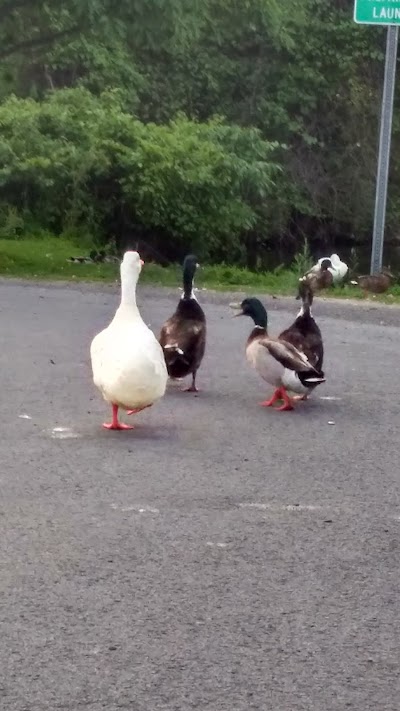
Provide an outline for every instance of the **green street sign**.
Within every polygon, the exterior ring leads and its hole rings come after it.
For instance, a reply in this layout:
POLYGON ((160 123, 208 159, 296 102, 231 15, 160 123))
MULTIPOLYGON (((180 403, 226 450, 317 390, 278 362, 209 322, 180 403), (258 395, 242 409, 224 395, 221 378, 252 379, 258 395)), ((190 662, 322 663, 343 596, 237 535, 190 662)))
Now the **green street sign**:
POLYGON ((400 24, 400 0, 355 0, 354 13, 354 18, 355 22, 362 24, 393 25, 400 24))

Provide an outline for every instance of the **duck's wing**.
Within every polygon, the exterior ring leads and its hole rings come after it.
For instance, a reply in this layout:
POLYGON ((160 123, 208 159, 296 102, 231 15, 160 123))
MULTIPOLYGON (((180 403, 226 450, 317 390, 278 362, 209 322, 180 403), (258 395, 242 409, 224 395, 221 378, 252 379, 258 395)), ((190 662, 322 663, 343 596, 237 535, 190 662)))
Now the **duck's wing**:
POLYGON ((286 368, 298 372, 317 371, 304 352, 301 351, 290 343, 279 338, 275 340, 267 339, 260 341, 260 344, 267 349, 272 356, 286 368))
POLYGON ((321 370, 322 366, 324 352, 321 331, 312 316, 306 315, 297 317, 291 326, 280 333, 279 337, 279 341, 283 341, 289 343, 299 351, 303 352, 314 367, 321 370))
MULTIPOLYGON (((343 279, 346 275, 348 271, 348 266, 345 262, 341 261, 341 260, 337 254, 332 254, 330 258, 333 270, 339 277, 343 279)), ((335 274, 332 275, 335 276, 335 274)))
POLYGON ((292 344, 297 348, 302 349, 302 343, 304 338, 301 327, 304 319, 303 315, 298 315, 292 323, 278 335, 278 341, 286 341, 292 344))
POLYGON ((183 320, 174 315, 166 322, 162 328, 159 340, 160 344, 165 351, 173 351, 189 363, 194 361, 199 362, 204 354, 205 346, 206 328, 205 323, 194 320, 183 320))
POLYGON ((159 341, 160 344, 163 348, 168 345, 174 344, 177 340, 178 336, 179 326, 178 320, 175 314, 167 320, 163 325, 160 332, 159 341))
POLYGON ((279 341, 283 341, 289 343, 295 347, 296 349, 304 351, 303 345, 304 337, 299 328, 296 319, 290 326, 279 334, 279 341))

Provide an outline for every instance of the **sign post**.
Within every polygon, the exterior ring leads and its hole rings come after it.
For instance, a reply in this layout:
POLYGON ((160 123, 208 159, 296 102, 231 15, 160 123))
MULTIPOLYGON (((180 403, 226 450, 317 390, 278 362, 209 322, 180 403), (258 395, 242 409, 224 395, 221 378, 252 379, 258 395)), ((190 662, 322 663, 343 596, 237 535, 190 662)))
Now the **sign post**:
POLYGON ((377 175, 374 222, 370 273, 373 274, 382 270, 382 264, 387 196, 393 111, 393 106, 400 18, 400 0, 355 0, 354 15, 355 22, 363 24, 388 25, 387 35, 385 69, 381 113, 380 136, 377 175))

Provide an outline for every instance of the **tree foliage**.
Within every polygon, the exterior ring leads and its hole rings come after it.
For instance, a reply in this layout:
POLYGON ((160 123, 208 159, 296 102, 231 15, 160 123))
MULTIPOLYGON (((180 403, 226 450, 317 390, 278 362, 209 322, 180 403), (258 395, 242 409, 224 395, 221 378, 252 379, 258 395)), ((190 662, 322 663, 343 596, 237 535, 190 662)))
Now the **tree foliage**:
MULTIPOLYGON (((230 126, 219 118, 201 123, 180 116, 165 125, 145 124, 123 110, 119 93, 108 91, 97 97, 84 88, 53 91, 45 101, 11 98, 0 107, 0 186, 4 197, 3 211, 7 205, 21 209, 21 214, 40 219, 43 226, 57 231, 86 226, 103 239, 112 231, 119 228, 132 235, 137 224, 173 240, 175 256, 190 243, 203 256, 225 258, 231 250, 240 253, 240 236, 264 220, 263 203, 273 186, 278 169, 272 157, 275 146, 264 141, 257 129, 230 126)), ((161 243, 158 247, 168 253, 169 246, 161 243)))
MULTIPOLYGON (((168 256, 196 244, 210 257, 240 259, 258 244, 303 236, 326 239, 342 234, 368 240, 372 220, 385 34, 381 29, 356 26, 352 19, 353 0, 158 0, 50 0, 0 0, 0 86, 2 210, 7 205, 58 231, 78 222, 102 237, 141 228, 168 256), (31 130, 31 143, 22 136, 31 130)), ((400 175, 393 160, 389 207, 389 227, 394 233, 400 207, 396 196, 400 175)), ((400 123, 395 117, 392 153, 398 151, 400 123)))

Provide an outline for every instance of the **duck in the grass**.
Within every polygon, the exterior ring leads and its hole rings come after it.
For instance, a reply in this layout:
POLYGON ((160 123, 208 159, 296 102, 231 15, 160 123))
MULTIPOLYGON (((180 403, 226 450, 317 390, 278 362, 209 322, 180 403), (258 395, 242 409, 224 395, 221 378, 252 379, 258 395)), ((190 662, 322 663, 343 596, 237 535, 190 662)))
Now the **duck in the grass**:
MULTIPOLYGON (((320 329, 315 320, 312 314, 311 308, 313 300, 313 291, 311 286, 308 281, 300 281, 298 297, 302 299, 302 305, 298 314, 294 322, 279 335, 279 339, 290 343, 295 347, 306 355, 309 361, 318 372, 322 374, 324 351, 323 341, 320 329)), ((306 400, 311 392, 319 383, 314 384, 306 384, 307 390, 303 395, 298 395, 293 399, 306 400)))
POLYGON ((337 254, 332 254, 329 258, 327 257, 319 259, 317 263, 309 270, 308 274, 313 273, 320 273, 322 265, 329 261, 328 270, 331 274, 333 278, 333 285, 337 285, 342 283, 346 276, 348 272, 348 265, 342 261, 337 254))
POLYGON ((272 406, 278 401, 283 400, 283 405, 275 409, 280 411, 293 410, 293 405, 287 391, 302 395, 308 393, 310 388, 325 381, 324 374, 313 365, 303 351, 281 337, 275 338, 269 336, 267 328, 268 324, 267 312, 261 302, 256 298, 246 298, 239 304, 231 304, 231 307, 238 311, 237 316, 245 315, 251 317, 254 322, 254 327, 247 340, 246 347, 246 357, 251 366, 255 368, 261 377, 276 389, 270 399, 260 404, 264 406, 272 406))
POLYGON ((109 326, 96 335, 91 344, 90 350, 94 383, 98 388, 106 401, 112 405, 112 422, 103 424, 105 428, 117 430, 134 429, 118 420, 118 408, 124 408, 130 414, 136 413, 150 406, 164 395, 168 377, 162 350, 155 336, 142 319, 136 303, 136 286, 143 264, 137 252, 127 251, 124 255, 120 268, 121 280, 121 302, 109 326))
MULTIPOLYGON (((306 282, 311 290, 313 294, 323 289, 326 289, 332 286, 334 281, 332 273, 330 270, 331 264, 330 259, 326 258, 321 261, 319 268, 319 270, 312 269, 308 272, 299 280, 299 284, 306 282)), ((297 299, 301 299, 300 286, 299 287, 299 291, 297 299)))
POLYGON ((169 376, 173 379, 180 379, 192 374, 192 382, 185 392, 197 392, 196 381, 196 375, 204 355, 206 342, 206 320, 205 315, 194 294, 193 287, 194 276, 198 266, 197 259, 194 255, 187 255, 183 264, 183 293, 174 313, 164 324, 161 330, 159 342, 162 347, 169 376))
POLYGON ((379 274, 360 276, 350 282, 353 285, 357 285, 363 290, 365 297, 368 291, 376 294, 385 293, 390 287, 395 278, 393 274, 387 269, 383 269, 379 274))

